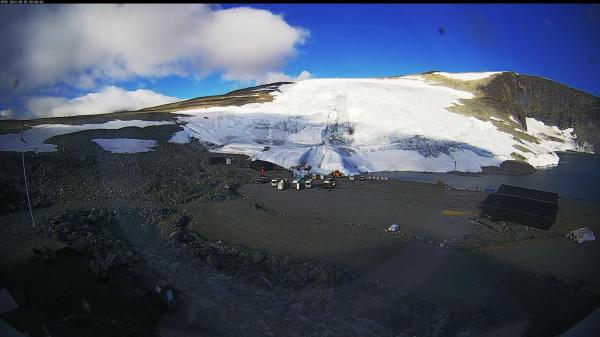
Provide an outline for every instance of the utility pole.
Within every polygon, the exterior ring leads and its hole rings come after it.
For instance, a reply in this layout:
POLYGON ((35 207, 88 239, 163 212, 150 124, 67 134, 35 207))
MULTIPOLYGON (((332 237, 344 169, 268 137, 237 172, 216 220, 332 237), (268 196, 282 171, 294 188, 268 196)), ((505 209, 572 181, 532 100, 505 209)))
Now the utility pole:
MULTIPOLYGON (((24 148, 23 146, 21 150, 22 156, 22 162, 23 172, 26 190, 27 199, 32 223, 32 227, 35 228, 35 223, 33 215, 32 210, 30 199, 26 174, 25 163, 24 152, 24 148)), ((23 143, 27 143, 26 142, 23 137, 23 131, 21 127, 21 140, 23 143)))
POLYGON ((457 164, 455 159, 454 161, 454 172, 453 185, 456 189, 456 183, 455 185, 456 178, 456 174, 457 164))

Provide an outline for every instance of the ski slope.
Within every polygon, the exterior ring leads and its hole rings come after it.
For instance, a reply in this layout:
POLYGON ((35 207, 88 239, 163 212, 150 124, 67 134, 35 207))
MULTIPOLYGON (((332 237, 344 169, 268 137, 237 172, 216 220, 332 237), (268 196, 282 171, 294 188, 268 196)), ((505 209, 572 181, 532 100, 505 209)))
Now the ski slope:
MULTIPOLYGON (((316 172, 329 172, 337 168, 347 174, 378 171, 412 171, 445 172, 455 170, 480 173, 482 166, 497 165, 512 158, 511 153, 521 154, 534 166, 556 165, 559 161, 555 151, 576 148, 572 131, 558 130, 531 122, 532 130, 524 130, 541 139, 541 144, 520 142, 510 134, 498 130, 491 121, 484 121, 452 112, 447 109, 473 97, 472 93, 430 83, 417 74, 398 78, 374 79, 310 79, 280 86, 272 102, 247 104, 242 106, 216 107, 177 111, 184 130, 174 134, 170 141, 177 143, 188 143, 191 136, 214 145, 213 151, 248 155, 254 159, 269 161, 288 168, 295 165, 310 164, 316 172), (544 135, 559 132, 562 138, 560 142, 552 142, 544 135), (519 144, 524 151, 513 146, 519 144)), ((469 74, 456 77, 466 80, 489 77, 495 73, 469 74)))

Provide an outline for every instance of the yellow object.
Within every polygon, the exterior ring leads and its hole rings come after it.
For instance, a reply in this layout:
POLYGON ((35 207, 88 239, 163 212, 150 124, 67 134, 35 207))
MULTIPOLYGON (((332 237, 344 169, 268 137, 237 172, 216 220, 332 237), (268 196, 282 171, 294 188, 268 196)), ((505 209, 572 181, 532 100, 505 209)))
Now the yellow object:
POLYGON ((446 209, 442 210, 442 215, 451 216, 472 216, 477 215, 477 212, 469 211, 461 211, 449 210, 446 209))

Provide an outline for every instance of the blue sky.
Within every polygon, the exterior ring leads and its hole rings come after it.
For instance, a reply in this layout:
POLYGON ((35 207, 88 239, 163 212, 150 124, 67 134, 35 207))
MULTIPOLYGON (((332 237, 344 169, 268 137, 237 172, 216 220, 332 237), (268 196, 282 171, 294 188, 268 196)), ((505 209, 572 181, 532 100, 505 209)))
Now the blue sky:
POLYGON ((223 93, 273 78, 292 78, 305 71, 316 77, 372 77, 407 74, 433 70, 453 72, 489 71, 508 71, 545 77, 584 91, 600 96, 600 5, 467 5, 439 4, 417 5, 395 4, 362 5, 280 4, 243 5, 228 4, 220 6, 186 5, 159 8, 128 5, 100 10, 96 7, 63 5, 51 11, 39 6, 22 7, 14 6, 0 14, 0 48, 15 51, 1 56, 7 67, 0 71, 0 111, 36 110, 35 116, 49 115, 43 111, 59 109, 74 98, 101 91, 108 86, 120 88, 110 96, 116 102, 118 93, 125 100, 131 98, 130 92, 139 89, 152 90, 136 96, 137 104, 164 99, 161 95, 183 99, 223 93), (155 22, 157 14, 169 18, 157 30, 155 22), (14 90, 1 86, 18 78, 20 85, 14 90), (99 29, 78 30, 69 25, 70 21, 78 27, 100 25, 99 29), (104 29, 111 26, 122 27, 116 34, 104 29), (245 31, 260 32, 250 36, 245 31), (202 26, 209 21, 215 24, 202 26))
MULTIPOLYGON (((393 4, 361 5, 289 4, 250 5, 282 15, 289 24, 310 30, 310 36, 305 44, 300 47, 298 53, 284 68, 286 73, 295 74, 307 69, 314 77, 372 77, 414 73, 432 70, 458 72, 503 70, 545 77, 584 91, 600 96, 600 6, 582 5, 469 5, 436 4, 420 5, 393 4), (438 32, 441 26, 445 34, 438 32)), ((199 81, 173 78, 150 86, 160 92, 184 98, 190 98, 202 95, 218 94, 245 86, 220 79, 217 74, 199 81)), ((222 6, 229 9, 237 5, 231 4, 222 6)))
POLYGON ((344 77, 381 76, 412 73, 430 70, 457 71, 480 71, 505 70, 546 77, 585 91, 600 95, 600 6, 580 5, 474 5, 431 4, 427 5, 381 4, 377 5, 270 5, 252 6, 282 14, 288 23, 305 27, 310 30, 310 37, 307 43, 300 48, 300 53, 285 69, 292 74, 307 68, 315 77, 344 77), (445 34, 438 33, 439 27, 443 27, 445 34))

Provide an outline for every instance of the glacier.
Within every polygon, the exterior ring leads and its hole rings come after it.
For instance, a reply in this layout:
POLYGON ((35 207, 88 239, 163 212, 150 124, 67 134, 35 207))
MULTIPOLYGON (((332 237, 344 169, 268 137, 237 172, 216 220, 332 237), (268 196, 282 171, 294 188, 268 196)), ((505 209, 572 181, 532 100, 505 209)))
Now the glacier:
MULTIPOLYGON (((526 117, 527 130, 512 116, 489 115, 487 120, 452 112, 451 108, 476 97, 473 93, 431 81, 421 74, 392 78, 350 78, 310 79, 253 89, 257 92, 270 89, 273 101, 233 106, 224 106, 175 111, 173 117, 183 129, 170 137, 170 142, 183 144, 195 137, 214 152, 246 155, 253 159, 268 161, 287 168, 310 164, 314 173, 327 173, 336 169, 348 174, 382 171, 446 172, 456 170, 466 172, 481 172, 483 166, 497 166, 517 154, 536 167, 558 164, 559 158, 555 151, 588 151, 577 144, 573 128, 563 130, 526 117), (514 138, 519 133, 528 134, 526 138, 514 138), (501 131, 495 125, 502 125, 505 130, 501 131), (506 128, 514 130, 513 134, 506 132, 506 128)), ((0 134, 0 151, 56 151, 56 145, 45 143, 48 138, 58 135, 92 129, 116 129, 131 126, 141 127, 173 124, 175 121, 113 120, 105 123, 76 125, 50 124, 37 125, 23 131, 23 142, 19 133, 0 134)), ((498 72, 439 74, 467 81, 489 78, 498 72)))
MULTIPOLYGON (((559 161, 555 151, 575 149, 574 137, 569 130, 563 131, 541 126, 532 121, 533 130, 523 130, 541 140, 539 144, 517 140, 513 135, 499 130, 493 123, 449 111, 450 106, 462 104, 461 100, 474 98, 473 93, 455 89, 425 80, 423 76, 412 75, 403 77, 355 79, 351 78, 309 79, 279 86, 271 102, 253 103, 237 106, 213 107, 176 111, 183 130, 174 134, 170 141, 176 143, 188 143, 192 136, 210 145, 211 152, 243 154, 288 168, 306 164, 312 167, 313 172, 326 173, 336 169, 348 174, 379 171, 409 171, 446 172, 456 170, 466 172, 480 172, 483 166, 497 166, 504 161, 513 159, 512 153, 520 154, 534 166, 556 165, 559 161), (561 142, 552 142, 557 136, 561 137, 561 142)), ((488 77, 497 73, 485 73, 479 76, 468 74, 454 76, 469 80, 488 77)))

